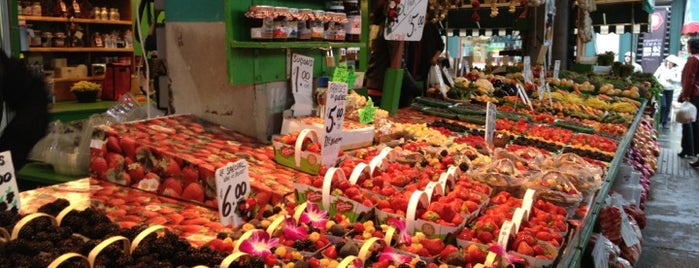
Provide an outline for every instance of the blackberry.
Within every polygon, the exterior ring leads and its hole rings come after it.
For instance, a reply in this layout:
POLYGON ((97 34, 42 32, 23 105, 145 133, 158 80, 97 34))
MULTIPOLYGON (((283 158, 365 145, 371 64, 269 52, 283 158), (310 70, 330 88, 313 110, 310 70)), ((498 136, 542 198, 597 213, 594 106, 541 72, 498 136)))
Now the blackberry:
POLYGON ((282 210, 282 208, 278 206, 275 206, 273 209, 273 213, 276 214, 280 213, 282 210))
POLYGON ((463 162, 459 164, 459 169, 463 172, 464 172, 468 171, 469 167, 467 163, 463 162))
POLYGON ((420 260, 415 263, 415 268, 427 268, 428 265, 427 264, 425 261, 420 260))
POLYGON ((448 155, 448 151, 447 150, 443 150, 440 152, 440 156, 445 157, 448 155))
POLYGON ((265 210, 263 213, 263 217, 267 218, 273 216, 274 214, 273 212, 269 210, 265 210))
POLYGON ((217 238, 223 240, 227 238, 228 236, 228 234, 224 232, 219 232, 216 237, 217 238))
POLYGON ((303 250, 304 246, 304 245, 303 241, 299 240, 295 240, 292 246, 298 250, 303 250))
POLYGON ((38 212, 41 212, 55 216, 62 211, 62 210, 70 205, 69 201, 65 199, 60 198, 50 203, 48 203, 42 206, 38 209, 38 212))
POLYGON ((401 264, 396 267, 399 268, 410 268, 412 267, 408 264, 404 263, 401 264))
POLYGON ((265 266, 264 260, 261 258, 257 257, 254 257, 250 259, 250 260, 247 267, 254 268, 264 268, 265 266))
POLYGON ((426 160, 422 160, 421 163, 420 163, 422 167, 425 167, 429 165, 429 162, 425 159, 426 160))

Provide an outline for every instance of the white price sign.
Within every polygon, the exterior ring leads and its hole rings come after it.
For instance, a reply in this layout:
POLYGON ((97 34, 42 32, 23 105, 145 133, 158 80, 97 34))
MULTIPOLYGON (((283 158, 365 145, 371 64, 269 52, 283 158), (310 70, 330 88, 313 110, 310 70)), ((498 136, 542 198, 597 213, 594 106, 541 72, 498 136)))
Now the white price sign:
MULTIPOLYGON (((216 186, 216 191, 218 195, 218 204, 221 223, 225 226, 232 224, 235 227, 242 225, 245 221, 239 212, 241 207, 245 205, 251 192, 248 167, 248 163, 244 158, 234 163, 229 163, 227 166, 217 169, 215 174, 216 186)), ((247 208, 251 210, 254 208, 247 208)))
POLYGON ((559 78, 560 68, 561 61, 559 60, 555 60, 554 63, 553 77, 554 79, 558 79, 559 78))
POLYGON ((330 82, 328 86, 328 91, 326 95, 326 101, 324 130, 325 132, 321 154, 322 156, 322 163, 328 167, 336 166, 335 165, 342 141, 342 127, 345 115, 346 99, 348 88, 347 83, 330 82))
POLYGON ((424 26, 426 22, 426 13, 428 4, 428 0, 401 0, 403 1, 388 0, 388 14, 386 24, 384 31, 384 36, 386 40, 411 41, 420 41, 422 37, 424 26))
POLYGON ((20 207, 19 192, 16 179, 15 178, 15 172, 12 160, 10 151, 6 151, 1 153, 0 154, 0 202, 5 203, 7 206, 8 210, 15 209, 18 211, 20 207))
POLYGON ((485 129, 485 138, 486 144, 492 148, 493 146, 493 138, 495 130, 496 118, 496 105, 488 101, 487 106, 486 116, 485 129))
POLYGON ((314 59, 311 57, 305 56, 298 54, 293 54, 292 57, 291 82, 291 87, 295 102, 292 108, 294 112, 294 116, 306 116, 311 114, 313 106, 313 73, 314 59))

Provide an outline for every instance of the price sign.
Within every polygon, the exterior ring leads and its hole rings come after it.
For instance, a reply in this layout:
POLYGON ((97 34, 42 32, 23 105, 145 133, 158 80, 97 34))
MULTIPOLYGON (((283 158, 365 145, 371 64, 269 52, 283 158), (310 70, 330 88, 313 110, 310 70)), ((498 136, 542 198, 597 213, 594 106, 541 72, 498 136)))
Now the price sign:
POLYGON ((517 83, 516 86, 518 95, 519 95, 524 105, 528 105, 531 110, 533 110, 533 107, 527 94, 525 90, 521 85, 522 84, 517 83))
POLYGON ((525 82, 531 82, 532 78, 530 75, 531 71, 531 61, 530 56, 525 56, 523 60, 523 75, 525 79, 525 82))
POLYGON ((305 56, 298 54, 292 54, 291 87, 295 102, 292 108, 294 112, 294 116, 307 116, 311 114, 313 106, 313 74, 314 58, 305 56))
POLYGON ((545 88, 546 80, 545 82, 546 77, 545 72, 546 74, 546 68, 544 67, 539 73, 539 83, 538 90, 539 100, 542 100, 545 92, 545 88))
POLYGON ((629 218, 625 212, 622 207, 617 207, 621 212, 621 216, 620 214, 621 220, 621 235, 623 240, 626 245, 630 247, 640 243, 632 224, 629 219, 629 218))
MULTIPOLYGON (((247 199, 251 192, 247 160, 242 159, 234 163, 229 163, 227 166, 217 169, 215 173, 216 187, 219 211, 221 222, 224 226, 232 224, 235 227, 242 225, 246 219, 241 215, 246 205, 247 199)), ((254 208, 245 208, 251 210, 254 208)))
POLYGON ((405 0, 401 1, 389 0, 388 3, 389 4, 388 13, 384 30, 384 36, 386 40, 409 41, 421 41, 423 31, 426 21, 426 15, 428 0, 405 0))
POLYGON ((5 203, 7 206, 8 210, 16 210, 18 211, 20 207, 19 192, 17 185, 17 182, 15 178, 15 172, 12 160, 10 151, 7 151, 0 153, 0 202, 5 203))
POLYGON ((559 78, 560 68, 561 61, 559 60, 555 60, 554 63, 553 77, 554 79, 558 79, 559 78))
POLYGON ((493 148, 493 138, 495 130, 496 118, 496 105, 488 101, 487 106, 486 116, 485 129, 485 138, 486 144, 492 148, 493 148))
POLYGON ((326 95, 326 104, 324 129, 325 133, 324 138, 321 155, 322 155, 322 163, 329 167, 335 166, 342 141, 342 127, 344 120, 344 112, 346 104, 346 97, 348 88, 346 83, 330 82, 328 87, 328 91, 326 95))

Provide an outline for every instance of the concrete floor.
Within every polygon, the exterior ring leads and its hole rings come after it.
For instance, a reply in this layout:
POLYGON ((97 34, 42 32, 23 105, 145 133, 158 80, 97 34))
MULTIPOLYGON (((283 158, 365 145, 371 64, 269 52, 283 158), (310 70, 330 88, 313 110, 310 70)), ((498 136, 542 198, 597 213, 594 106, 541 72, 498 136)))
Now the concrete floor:
POLYGON ((658 162, 658 171, 651 180, 651 193, 645 208, 647 219, 647 225, 643 232, 643 241, 641 257, 635 268, 695 267, 699 267, 699 169, 694 169, 688 165, 692 160, 679 158, 676 154, 680 152, 681 125, 672 123, 669 129, 660 130, 659 141, 661 149, 661 155, 658 162))

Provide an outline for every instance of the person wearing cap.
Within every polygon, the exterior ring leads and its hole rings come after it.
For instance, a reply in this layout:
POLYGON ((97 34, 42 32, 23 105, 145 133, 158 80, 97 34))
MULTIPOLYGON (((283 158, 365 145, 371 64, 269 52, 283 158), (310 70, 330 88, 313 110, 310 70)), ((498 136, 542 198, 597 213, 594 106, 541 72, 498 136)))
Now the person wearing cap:
POLYGON ((634 68, 634 72, 643 72, 642 66, 639 64, 635 62, 635 54, 632 52, 626 52, 624 56, 624 64, 628 65, 632 65, 634 68))
POLYGON ((679 85, 680 79, 678 68, 679 62, 679 58, 674 55, 669 55, 655 71, 654 76, 663 87, 664 89, 661 99, 660 105, 661 107, 660 111, 662 128, 666 129, 668 121, 671 105, 672 105, 674 90, 679 85))
MULTIPOLYGON (((687 45, 690 55, 687 60, 682 71, 681 82, 682 90, 678 98, 679 103, 680 102, 690 101, 695 107, 699 107, 699 38, 691 38, 687 43, 687 45)), ((699 120, 687 124, 683 124, 682 127, 681 151, 677 156, 684 158, 684 157, 693 156, 699 153, 699 140, 696 138, 699 137, 699 120)), ((699 167, 699 160, 690 163, 690 165, 695 168, 699 167)))

